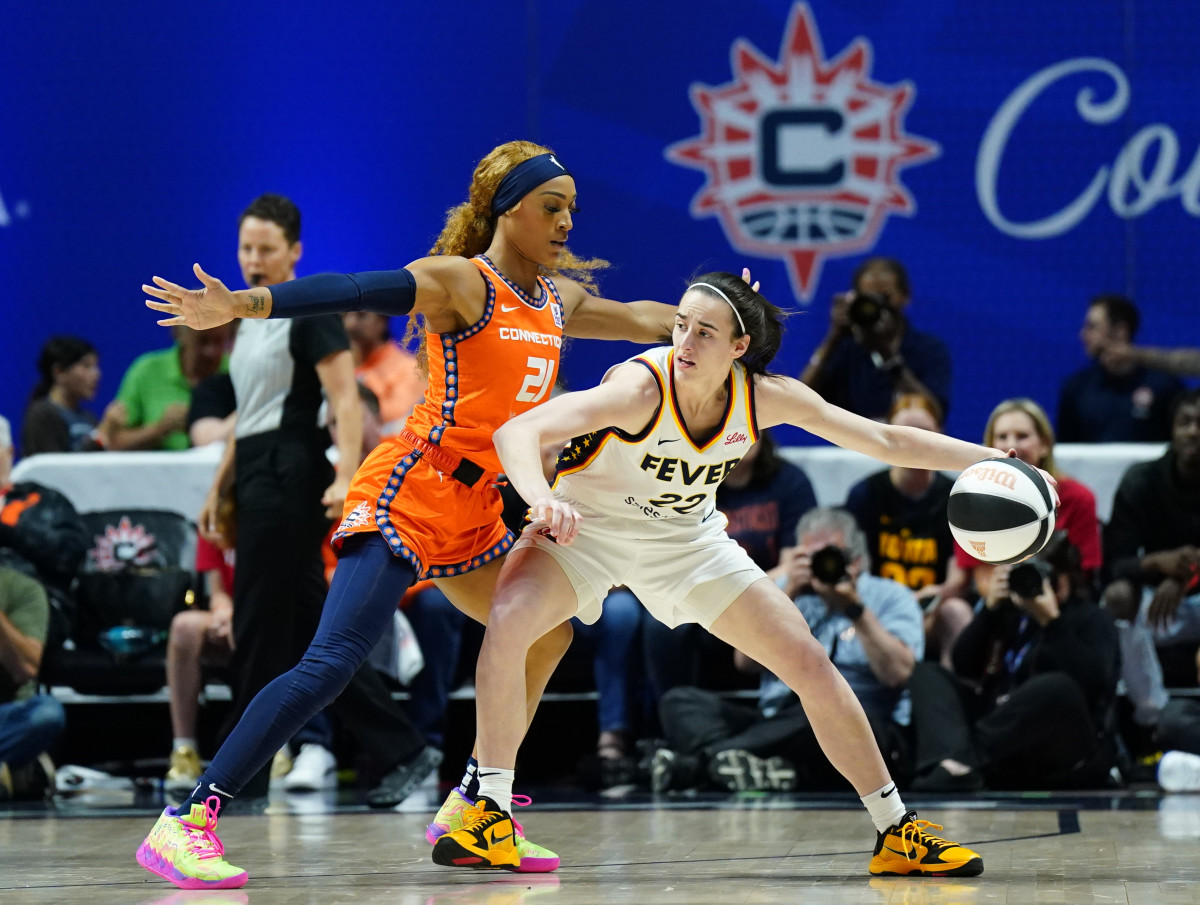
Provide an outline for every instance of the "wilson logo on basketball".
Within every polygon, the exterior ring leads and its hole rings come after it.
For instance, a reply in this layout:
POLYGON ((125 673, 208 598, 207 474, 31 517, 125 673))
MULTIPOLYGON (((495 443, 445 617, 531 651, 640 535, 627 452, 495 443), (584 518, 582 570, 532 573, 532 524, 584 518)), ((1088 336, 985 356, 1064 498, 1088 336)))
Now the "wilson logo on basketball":
POLYGON ((981 465, 974 465, 962 472, 961 478, 971 478, 983 482, 989 481, 1010 489, 1016 489, 1016 477, 1014 472, 1008 468, 1002 469, 981 465))
POLYGON ((724 445, 727 446, 747 442, 749 437, 739 432, 736 432, 729 435, 726 439, 724 445))
POLYGON ((986 549, 987 545, 985 541, 969 541, 970 545, 980 557, 986 556, 986 549))
POLYGON ((734 40, 730 54, 735 81, 716 87, 695 83, 690 86, 691 101, 702 122, 702 135, 670 146, 664 154, 673 163, 704 170, 709 180, 691 204, 692 217, 717 216, 731 245, 754 255, 784 258, 796 294, 806 300, 812 297, 824 258, 846 256, 873 248, 886 218, 892 213, 914 215, 917 205, 899 180, 900 169, 936 158, 941 152, 938 144, 903 132, 902 119, 917 94, 911 81, 889 86, 869 79, 873 51, 870 42, 860 37, 832 63, 827 64, 809 5, 800 2, 792 8, 777 64, 743 39, 734 40))

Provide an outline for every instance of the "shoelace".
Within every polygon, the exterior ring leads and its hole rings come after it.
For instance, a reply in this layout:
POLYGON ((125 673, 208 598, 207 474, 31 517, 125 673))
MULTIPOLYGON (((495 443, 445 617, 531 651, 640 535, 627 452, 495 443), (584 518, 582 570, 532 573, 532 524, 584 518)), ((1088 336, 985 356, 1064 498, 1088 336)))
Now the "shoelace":
POLYGON ((915 844, 920 843, 930 847, 929 843, 933 843, 933 847, 949 845, 948 841, 926 831, 931 827, 938 830, 943 830, 943 825, 934 824, 930 821, 921 819, 913 819, 905 823, 900 829, 899 835, 901 839, 909 843, 910 849, 906 853, 906 858, 911 860, 915 854, 915 844))
POLYGON ((216 796, 211 796, 205 802, 205 827, 196 827, 185 820, 181 821, 188 839, 188 851, 203 860, 222 857, 224 852, 223 845, 214 832, 217 822, 220 806, 220 799, 216 796))
MULTIPOLYGON (((464 816, 463 829, 478 829, 485 819, 486 812, 480 803, 464 806, 463 812, 464 816)), ((532 805, 532 799, 525 795, 512 795, 512 805, 524 807, 532 805)), ((524 837, 523 826, 515 819, 510 816, 515 830, 518 835, 524 837)))
MULTIPOLYGON (((532 800, 529 796, 523 795, 512 795, 512 802, 514 806, 525 807, 532 805, 532 800)), ((512 821, 516 832, 519 836, 524 837, 523 826, 513 817, 512 821)))
POLYGON ((481 829, 493 821, 489 820, 489 815, 498 813, 496 812, 489 812, 483 807, 482 800, 464 808, 464 818, 462 830, 474 830, 481 829))

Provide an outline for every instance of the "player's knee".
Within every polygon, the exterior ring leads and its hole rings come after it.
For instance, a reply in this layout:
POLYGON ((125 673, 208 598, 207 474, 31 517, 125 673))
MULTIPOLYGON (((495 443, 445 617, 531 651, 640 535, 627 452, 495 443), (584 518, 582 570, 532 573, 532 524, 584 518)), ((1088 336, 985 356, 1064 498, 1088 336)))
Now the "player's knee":
POLYGON ((168 634, 168 645, 178 651, 184 650, 197 649, 202 645, 206 628, 208 615, 206 612, 184 611, 175 615, 171 621, 168 634))

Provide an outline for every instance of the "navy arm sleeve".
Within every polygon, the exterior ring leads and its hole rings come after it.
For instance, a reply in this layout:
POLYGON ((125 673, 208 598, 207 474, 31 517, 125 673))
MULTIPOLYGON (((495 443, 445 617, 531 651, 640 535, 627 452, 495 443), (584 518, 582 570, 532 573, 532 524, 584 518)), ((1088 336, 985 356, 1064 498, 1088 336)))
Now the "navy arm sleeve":
POLYGON ((367 311, 393 316, 407 315, 412 309, 415 302, 415 278, 406 268, 396 270, 343 274, 326 273, 309 276, 271 286, 272 302, 271 318, 289 318, 354 311, 367 311))

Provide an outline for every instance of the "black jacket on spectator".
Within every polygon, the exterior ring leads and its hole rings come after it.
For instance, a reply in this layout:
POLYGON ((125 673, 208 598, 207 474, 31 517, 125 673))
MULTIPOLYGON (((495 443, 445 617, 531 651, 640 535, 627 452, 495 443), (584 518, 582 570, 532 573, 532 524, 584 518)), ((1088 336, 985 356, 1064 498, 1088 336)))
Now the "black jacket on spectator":
POLYGON ((981 608, 956 641, 952 654, 955 671, 965 678, 980 683, 985 697, 995 699, 1007 694, 1033 676, 1053 672, 1065 673, 1081 687, 1097 725, 1103 725, 1103 718, 1115 695, 1120 663, 1117 630, 1110 615, 1087 598, 1078 598, 1062 605, 1059 617, 1043 627, 1012 605, 995 609, 981 608))
POLYGON ((1189 545, 1200 545, 1200 492, 1184 488, 1176 478, 1175 454, 1169 450, 1159 459, 1131 466, 1126 472, 1117 489, 1110 518, 1104 530, 1104 560, 1109 571, 1109 580, 1124 578, 1138 582, 1143 580, 1138 561, 1142 555, 1189 545))

